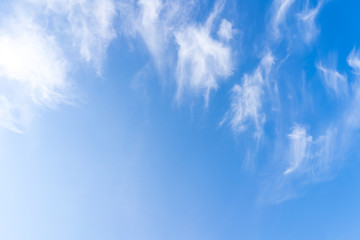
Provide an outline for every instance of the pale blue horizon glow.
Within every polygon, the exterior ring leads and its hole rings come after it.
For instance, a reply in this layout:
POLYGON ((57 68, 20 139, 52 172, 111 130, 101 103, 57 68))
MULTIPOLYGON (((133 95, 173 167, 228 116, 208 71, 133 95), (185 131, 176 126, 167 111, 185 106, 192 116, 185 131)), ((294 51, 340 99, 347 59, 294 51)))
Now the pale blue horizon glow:
POLYGON ((359 2, 352 0, 218 0, 210 1, 190 0, 16 0, 1 2, 0 16, 0 239, 9 240, 87 239, 155 240, 294 239, 359 239, 360 164, 358 147, 360 128, 360 59, 359 2))

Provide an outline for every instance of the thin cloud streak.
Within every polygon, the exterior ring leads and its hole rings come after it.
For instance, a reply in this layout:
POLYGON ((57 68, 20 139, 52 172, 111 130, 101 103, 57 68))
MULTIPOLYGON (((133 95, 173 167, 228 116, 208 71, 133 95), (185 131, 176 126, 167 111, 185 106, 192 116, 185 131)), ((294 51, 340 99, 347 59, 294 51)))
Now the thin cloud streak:
POLYGON ((325 87, 327 88, 325 89, 332 91, 337 97, 346 96, 348 93, 348 83, 347 76, 343 74, 340 74, 336 69, 328 68, 325 67, 320 63, 316 65, 316 66, 320 73, 325 87))
POLYGON ((303 126, 296 125, 290 134, 288 134, 288 138, 290 141, 290 149, 289 160, 290 166, 285 170, 283 174, 286 175, 290 174, 299 169, 304 162, 308 159, 310 158, 310 146, 312 141, 312 137, 311 136, 307 136, 306 130, 303 126))
POLYGON ((3 27, 0 33, 0 69, 1 87, 2 91, 0 93, 1 98, 0 110, 3 114, 1 116, 1 125, 17 132, 21 132, 23 127, 29 122, 32 117, 31 106, 45 106, 50 107, 62 102, 66 102, 66 97, 62 94, 68 84, 66 79, 68 71, 66 59, 58 45, 51 36, 47 35, 40 26, 25 17, 16 18, 1 22, 3 27))
POLYGON ((225 79, 232 75, 233 69, 233 57, 231 53, 231 48, 228 42, 232 36, 232 25, 227 21, 223 19, 223 24, 219 29, 219 39, 214 38, 212 34, 217 26, 215 26, 224 6, 225 1, 217 1, 212 12, 203 24, 196 22, 190 18, 191 9, 196 4, 192 1, 170 1, 150 0, 152 1, 125 2, 121 2, 119 6, 120 10, 120 15, 124 22, 123 29, 124 34, 133 38, 138 35, 142 38, 154 61, 158 71, 161 73, 169 70, 175 75, 177 88, 175 98, 178 103, 182 101, 184 95, 189 93, 196 95, 203 95, 206 107, 208 105, 211 91, 217 89, 220 80, 225 79), (175 62, 176 67, 175 69, 168 64, 175 62), (175 50, 170 48, 174 44, 178 46, 175 50), (130 25, 132 30, 125 29, 130 25))
POLYGON ((210 91, 218 88, 218 82, 220 78, 225 79, 232 75, 233 63, 231 53, 231 48, 222 42, 211 37, 211 33, 213 26, 214 19, 218 16, 222 8, 221 1, 218 5, 217 3, 213 12, 212 12, 204 25, 191 25, 187 26, 175 33, 176 42, 179 46, 178 54, 177 73, 176 72, 177 78, 178 90, 176 96, 177 100, 180 100, 183 94, 184 89, 187 88, 197 93, 202 92, 205 99, 205 104, 208 106, 210 91))
POLYGON ((319 64, 317 66, 323 77, 324 84, 327 88, 335 93, 342 94, 347 94, 345 98, 341 98, 341 102, 344 110, 339 115, 339 117, 327 123, 328 127, 324 134, 319 136, 315 139, 310 135, 304 126, 296 124, 288 136, 288 146, 280 151, 277 155, 282 161, 286 167, 281 176, 274 175, 275 181, 274 185, 265 187, 273 189, 273 193, 266 192, 265 190, 262 197, 272 202, 281 202, 296 196, 296 190, 307 183, 316 183, 328 180, 332 178, 334 172, 338 171, 343 161, 347 160, 349 152, 355 147, 353 140, 360 129, 360 113, 359 109, 360 99, 360 92, 359 77, 358 73, 360 60, 358 51, 354 48, 347 58, 348 65, 353 68, 356 80, 353 84, 349 85, 346 75, 342 75, 332 68, 326 68, 319 64), (341 90, 347 87, 352 89, 345 92, 341 90))
POLYGON ((27 0, 31 3, 28 7, 31 9, 36 9, 35 17, 42 20, 46 27, 46 22, 51 18, 54 22, 53 29, 46 29, 59 37, 65 37, 66 41, 69 41, 85 61, 92 64, 96 69, 98 74, 101 74, 102 62, 106 55, 106 51, 111 41, 116 38, 116 34, 113 23, 116 15, 116 7, 114 1, 110 0, 96 0, 92 1, 88 0, 78 0, 74 1, 68 0, 27 0), (55 28, 56 26, 60 26, 66 31, 55 28), (43 10, 38 11, 39 8, 43 10))
POLYGON ((225 19, 222 19, 219 30, 218 31, 218 35, 225 40, 228 41, 233 38, 233 34, 232 23, 231 23, 225 19))
POLYGON ((132 38, 141 37, 152 57, 159 72, 160 72, 167 67, 169 46, 174 39, 174 31, 187 23, 189 16, 191 13, 191 8, 194 4, 193 0, 185 3, 181 0, 172 1, 150 0, 148 1, 121 1, 118 3, 118 7, 121 20, 121 31, 124 35, 132 38))
POLYGON ((101 74, 101 66, 106 54, 107 47, 116 36, 113 26, 113 20, 116 13, 114 4, 112 0, 78 1, 42 0, 30 0, 19 2, 14 2, 8 16, 1 19, 0 42, 0 76, 1 80, 0 105, 0 125, 13 131, 20 132, 26 131, 36 112, 43 107, 54 108, 61 103, 73 104, 72 99, 77 98, 70 93, 75 81, 69 77, 72 70, 71 66, 78 64, 80 59, 92 64, 99 75, 101 74))
POLYGON ((355 46, 347 58, 347 62, 349 66, 353 68, 354 72, 356 75, 360 75, 360 50, 356 50, 355 46))
POLYGON ((286 20, 287 15, 289 10, 291 7, 295 2, 295 0, 274 0, 273 5, 273 10, 272 27, 273 33, 276 39, 281 38, 280 27, 286 20))
POLYGON ((228 117, 232 128, 235 132, 241 132, 245 131, 248 126, 250 122, 253 122, 255 129, 255 134, 256 138, 260 138, 262 134, 262 126, 265 120, 265 115, 261 111, 262 103, 263 101, 264 87, 268 82, 269 75, 275 62, 274 58, 272 53, 268 52, 262 59, 259 65, 256 69, 251 75, 245 74, 243 77, 241 85, 237 84, 233 86, 232 93, 232 99, 231 108, 228 113, 228 117))
POLYGON ((298 17, 299 31, 302 35, 302 37, 303 41, 307 44, 311 44, 315 39, 319 33, 320 31, 318 27, 316 25, 316 19, 320 11, 323 4, 323 1, 319 1, 316 6, 317 7, 311 8, 309 6, 309 1, 307 1, 306 6, 297 16, 298 17))

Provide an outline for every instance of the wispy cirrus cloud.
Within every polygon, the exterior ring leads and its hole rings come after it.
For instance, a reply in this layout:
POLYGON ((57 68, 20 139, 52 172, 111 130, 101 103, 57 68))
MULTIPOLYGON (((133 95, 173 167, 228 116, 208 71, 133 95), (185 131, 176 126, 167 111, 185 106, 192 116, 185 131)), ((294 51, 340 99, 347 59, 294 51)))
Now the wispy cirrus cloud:
POLYGON ((358 107, 360 103, 360 87, 359 83, 360 77, 360 51, 355 48, 353 48, 353 49, 349 55, 348 54, 347 61, 348 65, 352 68, 356 78, 356 82, 352 85, 354 94, 350 104, 348 104, 349 108, 345 114, 345 118, 344 121, 346 125, 349 129, 348 131, 352 131, 356 130, 360 128, 360 114, 359 107, 358 107))
MULTIPOLYGON (((295 178, 307 177, 304 182, 315 182, 324 178, 331 168, 331 164, 336 156, 335 152, 336 146, 336 141, 341 141, 338 138, 338 132, 337 128, 328 128, 323 135, 321 135, 315 139, 310 135, 304 126, 296 124, 287 136, 289 141, 288 153, 286 156, 285 161, 289 165, 283 173, 284 176, 295 175, 295 178)), ((338 142, 339 146, 340 142, 338 142)))
POLYGON ((281 174, 274 173, 274 183, 265 186, 273 192, 264 189, 264 198, 271 202, 280 202, 295 196, 297 191, 308 183, 317 183, 322 181, 331 179, 343 161, 347 159, 349 153, 357 145, 354 141, 360 129, 360 113, 359 109, 360 99, 360 86, 358 81, 359 77, 358 72, 359 68, 360 56, 355 48, 354 48, 347 58, 348 65, 353 68, 356 80, 352 85, 348 84, 348 80, 346 74, 340 74, 334 67, 326 68, 320 63, 316 65, 322 77, 324 84, 328 90, 339 96, 348 96, 342 99, 343 107, 337 117, 323 124, 328 125, 324 133, 315 138, 309 133, 309 130, 302 125, 296 124, 287 136, 287 144, 280 144, 276 158, 281 160, 284 169, 281 174))
POLYGON ((232 129, 236 132, 242 132, 248 127, 251 122, 253 122, 255 129, 255 136, 259 138, 262 133, 262 126, 265 120, 265 115, 261 110, 262 106, 264 91, 264 86, 268 83, 269 79, 269 75, 275 62, 273 55, 269 51, 262 59, 260 63, 254 72, 250 75, 246 74, 243 76, 242 83, 234 85, 232 92, 232 100, 231 107, 229 111, 226 115, 230 122, 232 129))
POLYGON ((297 38, 301 38, 301 41, 308 45, 312 44, 320 32, 319 28, 316 24, 316 19, 319 14, 324 2, 323 0, 318 1, 316 7, 310 7, 310 4, 308 0, 306 0, 305 4, 303 8, 299 8, 300 4, 294 4, 302 1, 290 0, 273 0, 272 6, 270 10, 271 22, 270 27, 272 35, 275 41, 280 40, 284 38, 291 42, 292 41, 297 38))
POLYGON ((58 37, 63 39, 64 44, 72 44, 75 49, 77 49, 83 59, 87 62, 92 63, 100 75, 102 62, 105 57, 107 48, 111 41, 116 38, 116 32, 113 24, 117 13, 115 4, 113 0, 78 0, 74 1, 70 0, 27 0, 29 4, 24 6, 33 11, 33 17, 39 21, 46 30, 58 37), (49 27, 48 22, 53 22, 49 27))
POLYGON ((301 35, 304 42, 308 44, 312 43, 320 31, 316 24, 315 20, 318 15, 323 4, 323 1, 319 1, 315 7, 310 9, 309 5, 309 1, 307 1, 306 4, 305 8, 297 15, 298 19, 299 31, 301 35))
POLYGON ((285 170, 283 174, 286 175, 293 173, 293 172, 298 170, 307 160, 311 158, 310 151, 310 146, 312 142, 312 138, 311 136, 307 136, 306 130, 303 126, 296 125, 290 134, 288 134, 288 139, 290 140, 289 159, 289 167, 285 170))
POLYGON ((226 20, 227 19, 222 19, 218 32, 218 35, 222 38, 226 40, 229 40, 233 38, 233 32, 232 23, 226 20))
POLYGON ((347 58, 348 65, 353 68, 354 72, 356 75, 360 75, 360 50, 356 50, 355 46, 347 58))
POLYGON ((37 110, 43 107, 54 108, 61 103, 71 103, 74 96, 70 93, 75 80, 70 78, 71 66, 78 64, 80 59, 91 63, 100 75, 102 62, 106 54, 106 49, 110 42, 116 35, 112 24, 115 13, 114 3, 110 0, 100 1, 88 1, 28 0, 26 1, 14 1, 6 14, 1 17, 0 22, 1 26, 0 35, 0 76, 1 80, 0 103, 0 126, 18 132, 26 130, 37 110), (77 52, 79 58, 72 52, 77 52))
POLYGON ((0 79, 1 77, 0 108, 2 113, 0 122, 2 126, 14 131, 21 132, 23 127, 31 119, 32 115, 31 106, 52 106, 67 100, 63 93, 68 84, 67 79, 68 67, 67 61, 56 41, 50 36, 46 34, 40 26, 25 17, 18 18, 2 19, 0 35, 0 79))
POLYGON ((145 1, 142 0, 138 1, 120 1, 118 5, 120 17, 122 22, 121 27, 121 32, 127 36, 134 38, 140 36, 152 56, 159 71, 161 71, 165 64, 169 60, 166 53, 169 51, 169 46, 174 39, 174 31, 188 22, 192 10, 191 10, 195 3, 192 1, 187 1, 177 0, 173 1, 153 0, 145 1))
POLYGON ((191 10, 195 5, 195 1, 172 1, 150 0, 152 1, 124 2, 120 2, 120 11, 125 23, 123 31, 126 35, 133 37, 140 36, 143 40, 152 56, 159 71, 167 68, 174 72, 177 86, 176 99, 179 103, 182 99, 186 91, 196 95, 200 94, 204 96, 205 104, 208 105, 210 91, 218 88, 218 83, 221 79, 225 79, 232 75, 233 65, 233 60, 231 52, 231 48, 228 42, 232 36, 232 27, 231 23, 224 19, 218 28, 215 23, 222 11, 225 1, 217 1, 212 12, 204 23, 199 23, 190 18, 191 10), (167 64, 176 62, 176 70, 167 64), (218 31, 218 39, 212 36, 218 31), (125 29, 128 25, 132 26, 131 30, 125 29))
POLYGON ((193 91, 197 92, 201 92, 204 96, 206 104, 208 104, 210 91, 213 89, 217 89, 219 79, 229 77, 232 73, 233 65, 231 51, 231 47, 224 43, 211 37, 211 33, 213 29, 213 23, 215 19, 221 11, 223 6, 223 2, 218 2, 204 25, 194 24, 184 27, 175 33, 176 42, 179 46, 178 54, 177 73, 177 85, 178 83, 177 99, 180 99, 185 88, 188 88, 193 91))
POLYGON ((289 10, 295 2, 295 0, 274 0, 272 6, 272 27, 273 33, 275 37, 277 39, 281 37, 281 33, 280 29, 286 20, 289 10))
POLYGON ((328 68, 323 66, 322 63, 318 63, 316 66, 320 73, 325 87, 327 88, 325 89, 332 91, 338 97, 349 94, 348 93, 348 83, 347 76, 344 74, 339 73, 335 68, 328 68))
POLYGON ((322 134, 315 138, 310 134, 308 129, 303 125, 295 124, 286 136, 287 141, 281 144, 281 148, 275 151, 280 151, 275 154, 276 160, 271 164, 275 164, 270 175, 263 184, 260 195, 259 201, 265 203, 280 203, 298 195, 298 191, 310 183, 314 184, 331 179, 336 168, 343 157, 344 138, 343 134, 339 133, 338 128, 334 127, 328 127, 322 134))

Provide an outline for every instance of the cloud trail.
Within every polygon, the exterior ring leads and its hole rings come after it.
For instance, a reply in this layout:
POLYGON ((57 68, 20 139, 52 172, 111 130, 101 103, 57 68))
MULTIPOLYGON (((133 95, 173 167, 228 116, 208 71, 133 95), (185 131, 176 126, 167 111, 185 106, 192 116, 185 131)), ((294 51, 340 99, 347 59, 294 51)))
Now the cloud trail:
POLYGON ((329 90, 334 92, 337 97, 343 96, 348 94, 348 83, 347 76, 343 74, 340 74, 336 69, 328 68, 325 67, 320 63, 316 65, 317 69, 320 71, 325 87, 329 90))
POLYGON ((265 115, 261 111, 262 104, 263 100, 264 91, 264 87, 269 80, 269 75, 275 62, 274 58, 272 53, 268 52, 262 59, 259 65, 256 69, 251 75, 245 74, 243 77, 241 85, 237 84, 233 86, 232 93, 232 99, 231 108, 228 116, 232 129, 236 132, 241 132, 245 130, 249 124, 249 121, 252 121, 255 127, 255 135, 258 139, 262 133, 262 126, 265 120, 265 115))
POLYGON ((323 1, 319 1, 316 6, 317 7, 311 8, 309 7, 309 3, 307 0, 306 6, 303 10, 303 11, 298 14, 299 28, 299 30, 305 43, 309 44, 312 43, 320 31, 316 25, 315 20, 318 15, 323 4, 323 1))
POLYGON ((180 103, 185 93, 204 96, 206 107, 209 102, 210 91, 218 88, 218 84, 221 79, 225 79, 232 75, 233 69, 233 57, 231 53, 231 48, 228 42, 232 36, 232 28, 231 23, 224 19, 220 26, 215 26, 224 6, 225 1, 217 1, 213 10, 204 23, 200 23, 193 20, 190 15, 195 4, 194 1, 170 1, 150 0, 152 1, 125 2, 121 2, 120 6, 120 10, 124 24, 123 29, 124 34, 133 38, 140 36, 143 40, 153 59, 157 68, 160 73, 168 69, 174 73, 176 79, 177 89, 175 98, 180 103), (212 36, 217 27, 218 27, 219 40, 212 36), (176 70, 169 63, 176 62, 176 70), (178 45, 176 51, 170 47, 174 45, 178 45), (132 26, 132 30, 125 29, 128 25, 132 26))
POLYGON ((217 4, 204 25, 190 25, 183 28, 175 33, 176 42, 179 46, 178 54, 177 73, 177 79, 178 89, 176 97, 179 101, 185 88, 188 88, 196 93, 201 92, 204 96, 206 105, 208 104, 210 92, 213 89, 217 89, 219 79, 221 78, 225 79, 232 75, 233 63, 231 53, 231 48, 224 43, 211 37, 211 33, 214 20, 220 12, 222 7, 217 4))
POLYGON ((290 8, 295 2, 295 0, 274 0, 273 5, 273 10, 272 25, 273 33, 276 39, 281 37, 280 29, 280 27, 286 20, 286 18, 290 8))
POLYGON ((110 0, 79 1, 41 0, 14 1, 8 12, 9 17, 1 17, 0 22, 1 27, 0 34, 0 113, 0 125, 12 131, 21 132, 25 131, 38 109, 43 107, 54 108, 60 103, 71 104, 74 97, 70 92, 76 80, 70 78, 71 66, 79 63, 80 58, 89 63, 94 66, 98 74, 101 74, 101 67, 108 45, 116 36, 113 26, 113 20, 116 13, 114 2, 110 0), (80 57, 76 58, 75 49, 80 57))

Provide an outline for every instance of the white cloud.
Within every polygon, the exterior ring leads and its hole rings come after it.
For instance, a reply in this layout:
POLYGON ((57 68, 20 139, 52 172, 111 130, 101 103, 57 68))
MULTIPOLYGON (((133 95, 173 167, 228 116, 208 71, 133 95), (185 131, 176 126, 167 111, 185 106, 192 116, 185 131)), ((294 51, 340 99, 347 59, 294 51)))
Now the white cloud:
POLYGON ((287 144, 284 145, 285 147, 276 148, 275 157, 275 162, 271 162, 271 168, 275 175, 269 175, 270 179, 264 182, 261 194, 261 201, 275 203, 279 203, 297 195, 296 193, 299 188, 303 188, 306 184, 319 182, 331 179, 334 170, 336 170, 335 166, 340 162, 343 157, 344 153, 343 133, 332 127, 327 128, 324 134, 314 139, 308 132, 304 126, 295 124, 290 132, 287 136, 287 144), (280 172, 277 164, 280 158, 285 166, 281 168, 280 172))
POLYGON ((300 34, 302 34, 302 37, 305 43, 309 44, 310 43, 315 39, 319 32, 319 30, 315 23, 316 18, 322 6, 323 2, 319 1, 316 7, 313 8, 309 8, 309 3, 308 1, 305 8, 302 12, 297 15, 298 17, 300 34))
POLYGON ((295 5, 296 0, 274 0, 270 11, 271 17, 271 28, 273 37, 277 40, 281 39, 284 37, 291 43, 298 37, 305 43, 309 45, 314 42, 320 31, 318 26, 316 24, 316 19, 322 7, 324 2, 323 0, 318 0, 316 7, 310 7, 309 1, 307 0, 305 5, 303 9, 299 12, 298 4, 295 5), (292 12, 298 12, 297 14, 292 12))
MULTIPOLYGON (((212 36, 214 26, 214 22, 221 12, 224 5, 224 1, 218 1, 215 5, 214 9, 204 24, 196 23, 189 17, 195 5, 193 1, 165 1, 157 0, 145 1, 141 0, 136 3, 124 1, 120 3, 120 13, 124 23, 122 27, 125 34, 129 36, 134 37, 138 35, 142 38, 153 58, 157 67, 160 72, 167 68, 173 70, 171 64, 176 60, 176 78, 177 88, 176 99, 180 102, 186 89, 193 93, 204 95, 206 104, 208 104, 210 91, 217 88, 219 79, 229 77, 232 73, 233 65, 230 46, 217 39, 212 36), (174 48, 175 43, 179 48, 174 48)), ((219 36, 222 38, 230 38, 231 30, 231 24, 224 22, 222 27, 219 31, 227 35, 219 36)))
POLYGON ((273 33, 276 38, 279 38, 281 35, 280 31, 280 27, 284 22, 285 21, 289 10, 292 5, 294 4, 295 0, 274 0, 273 5, 273 10, 272 25, 273 33))
POLYGON ((218 33, 219 36, 224 39, 228 41, 229 40, 233 37, 233 33, 232 24, 228 21, 226 19, 222 19, 218 33))
POLYGON ((169 33, 165 29, 167 26, 159 19, 160 13, 164 6, 163 7, 162 1, 158 0, 146 1, 141 0, 137 3, 140 8, 140 21, 136 25, 137 29, 141 35, 145 42, 149 50, 154 57, 156 62, 159 68, 162 61, 164 54, 165 47, 169 33))
POLYGON ((204 25, 198 24, 190 24, 183 27, 175 33, 176 42, 179 46, 178 54, 177 73, 177 80, 178 88, 176 97, 179 101, 182 96, 184 89, 187 88, 196 93, 202 93, 204 96, 206 105, 208 104, 210 91, 213 89, 217 89, 219 79, 228 77, 232 74, 233 64, 230 46, 227 45, 213 38, 211 35, 213 29, 214 21, 221 12, 224 5, 224 1, 218 1, 215 5, 213 12, 210 15, 204 25))
POLYGON ((331 164, 336 156, 336 151, 340 150, 341 143, 336 128, 328 128, 325 134, 320 136, 314 140, 312 136, 307 134, 306 130, 303 126, 295 125, 289 135, 288 133, 289 145, 289 151, 285 161, 287 162, 288 166, 282 174, 286 177, 295 176, 298 178, 302 178, 306 182, 315 182, 327 177, 331 168, 331 164))
POLYGON ((263 99, 262 98, 264 89, 264 85, 267 84, 268 78, 272 68, 274 64, 274 58, 270 52, 262 58, 261 62, 254 72, 251 75, 245 74, 242 80, 242 84, 240 85, 236 84, 232 90, 233 94, 230 112, 227 114, 230 119, 230 123, 234 131, 239 132, 244 131, 247 127, 249 120, 253 121, 256 129, 256 136, 260 138, 262 131, 262 126, 265 119, 264 115, 261 111, 262 103, 263 99))
POLYGON ((353 85, 353 89, 354 95, 352 100, 348 104, 348 108, 346 113, 345 111, 344 122, 344 128, 347 130, 348 134, 359 129, 360 127, 360 111, 359 107, 360 103, 360 86, 358 82, 353 85))
POLYGON ((67 62, 60 49, 53 37, 46 34, 43 29, 30 19, 22 17, 14 19, 9 19, 1 21, 0 40, 0 107, 1 116, 0 123, 2 126, 18 132, 25 126, 32 116, 31 108, 34 106, 44 106, 51 107, 61 102, 67 102, 66 97, 62 94, 68 84, 66 81, 67 73, 67 62))
POLYGON ((347 61, 350 67, 352 67, 356 75, 360 75, 360 51, 355 48, 354 48, 349 55, 347 59, 347 61))
POLYGON ((69 90, 73 83, 69 77, 70 67, 78 63, 76 55, 72 52, 78 52, 79 58, 92 63, 100 74, 103 59, 110 41, 116 36, 113 26, 113 19, 116 14, 115 6, 112 0, 79 0, 75 1, 69 0, 27 0, 25 1, 14 1, 8 11, 8 17, 3 16, 0 20, 0 105, 0 125, 14 131, 21 132, 27 127, 36 111, 41 107, 55 108, 59 103, 71 103, 69 94, 69 90))
MULTIPOLYGON (((358 81, 351 85, 354 91, 348 91, 347 76, 339 73, 334 68, 325 68, 321 63, 316 66, 323 76, 323 80, 326 87, 337 95, 344 94, 354 94, 345 102, 344 111, 338 118, 332 120, 331 125, 336 127, 328 127, 325 133, 315 139, 309 134, 303 126, 295 125, 292 131, 288 136, 289 141, 287 150, 280 152, 279 156, 284 159, 286 166, 282 175, 277 178, 277 186, 274 186, 278 192, 276 196, 277 200, 283 201, 292 196, 295 188, 307 183, 314 183, 330 179, 333 172, 337 170, 336 166, 339 166, 343 160, 346 160, 348 153, 356 146, 353 141, 356 137, 360 128, 360 113, 359 109, 360 97, 360 86, 358 81)), ((348 63, 354 70, 355 74, 359 74, 360 66, 360 61, 359 52, 354 49, 349 55, 347 59, 348 63)))
POLYGON ((352 85, 353 89, 354 96, 350 103, 349 105, 348 103, 349 108, 345 114, 344 122, 344 126, 348 128, 350 132, 357 130, 360 128, 360 113, 359 109, 360 99, 360 87, 359 83, 360 69, 360 52, 358 49, 357 51, 355 47, 354 48, 351 52, 347 58, 348 65, 352 68, 355 75, 356 75, 357 81, 352 85))
POLYGON ((328 128, 325 134, 317 138, 317 139, 313 144, 314 153, 312 156, 315 160, 315 172, 314 169, 314 164, 313 167, 312 173, 316 181, 319 175, 321 180, 321 174, 327 175, 332 166, 331 164, 336 160, 338 161, 342 159, 340 159, 344 149, 342 149, 342 139, 340 139, 337 128, 328 128), (318 176, 314 176, 316 173, 318 176))
POLYGON ((134 38, 138 35, 142 38, 153 58, 159 71, 164 67, 164 63, 168 63, 167 54, 168 46, 173 38, 174 31, 187 22, 188 17, 192 11, 193 1, 187 1, 185 2, 181 0, 165 1, 157 0, 141 0, 136 2, 124 0, 126 1, 120 1, 119 6, 120 11, 122 32, 126 35, 134 38))
POLYGON ((33 8, 35 12, 34 14, 36 18, 41 20, 46 26, 50 19, 54 22, 51 29, 48 30, 58 36, 67 38, 78 50, 84 60, 93 63, 99 74, 101 71, 102 62, 106 54, 107 48, 111 41, 116 37, 116 33, 113 24, 114 19, 116 15, 116 10, 114 2, 110 0, 27 0, 32 4, 27 7, 33 8), (38 11, 40 6, 43 11, 38 11))
POLYGON ((325 67, 320 63, 316 66, 321 73, 323 82, 327 89, 332 90, 335 94, 337 96, 347 95, 348 91, 348 85, 347 76, 339 73, 336 69, 327 68, 325 67))
POLYGON ((178 84, 177 99, 181 98, 184 88, 188 88, 196 92, 202 92, 205 98, 206 103, 208 103, 210 91, 213 89, 217 89, 219 78, 224 78, 229 77, 232 73, 233 66, 230 47, 212 38, 209 30, 203 26, 188 26, 183 30, 176 33, 176 41, 179 46, 177 69, 177 82, 178 84))
POLYGON ((100 68, 108 46, 111 41, 116 37, 116 34, 113 25, 113 21, 115 14, 115 7, 113 1, 109 0, 96 0, 98 1, 89 2, 81 5, 81 10, 75 12, 75 6, 70 12, 68 16, 72 29, 72 33, 75 38, 75 43, 80 49, 81 55, 89 62, 95 62, 96 67, 100 68))
POLYGON ((284 175, 290 174, 291 173, 297 170, 311 157, 310 154, 310 146, 312 141, 312 137, 311 136, 307 136, 306 130, 303 126, 296 125, 288 136, 290 142, 289 163, 290 166, 285 170, 284 175))

